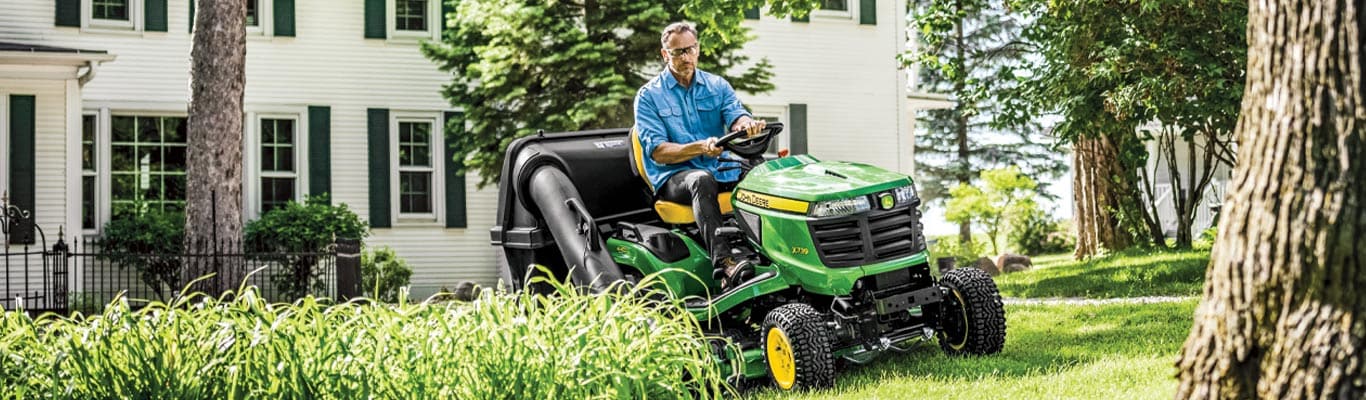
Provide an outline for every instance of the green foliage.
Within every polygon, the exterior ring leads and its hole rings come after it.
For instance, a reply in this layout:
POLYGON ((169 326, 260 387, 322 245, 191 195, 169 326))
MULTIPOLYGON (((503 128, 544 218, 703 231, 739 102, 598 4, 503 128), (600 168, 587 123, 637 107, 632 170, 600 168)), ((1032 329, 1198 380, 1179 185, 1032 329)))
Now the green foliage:
POLYGON ((972 240, 965 243, 959 240, 956 234, 935 238, 934 242, 929 249, 931 256, 936 257, 954 257, 956 266, 961 267, 971 266, 981 257, 985 256, 987 251, 984 244, 985 240, 972 240))
POLYGON ((368 249, 361 254, 362 287, 366 297, 386 302, 396 302, 400 294, 400 289, 408 285, 412 272, 406 261, 399 257, 393 249, 386 246, 376 249, 368 249))
POLYGON ((1076 238, 1062 220, 1052 218, 1043 210, 1035 208, 1026 212, 1013 223, 1014 229, 1010 230, 1009 237, 1016 250, 1026 255, 1034 255, 1065 252, 1071 250, 1075 245, 1076 238))
POLYGON ((172 304, 156 303, 134 311, 124 299, 116 300, 97 315, 70 319, 50 314, 34 319, 16 311, 0 314, 0 381, 7 397, 206 399, 230 398, 343 399, 380 398, 543 399, 720 397, 726 389, 698 323, 676 303, 655 304, 633 294, 586 296, 565 285, 557 285, 557 296, 501 295, 485 290, 474 303, 450 302, 412 304, 352 303, 330 305, 310 296, 291 304, 271 304, 250 288, 228 301, 191 294, 172 304))
POLYGON ((1217 226, 1211 226, 1203 231, 1199 237, 1193 242, 1193 248, 1197 250, 1208 250, 1212 248, 1216 241, 1218 232, 1217 226))
MULTIPOLYGON (((761 93, 772 90, 770 66, 766 59, 751 63, 741 50, 750 37, 741 24, 744 9, 765 3, 761 1, 684 1, 610 0, 586 2, 499 0, 464 0, 445 19, 448 25, 440 42, 423 44, 422 52, 453 78, 441 91, 454 108, 465 110, 465 121, 450 121, 471 125, 464 135, 446 137, 462 167, 480 173, 480 187, 498 181, 506 148, 515 139, 540 131, 551 132, 630 126, 633 122, 632 104, 638 88, 664 69, 660 54, 660 31, 671 22, 686 20, 697 21, 701 51, 698 68, 727 78, 738 92, 761 93)), ((820 3, 813 0, 774 1, 769 13, 786 13, 813 8, 820 3)))
POLYGON ((1003 296, 1035 298, 1062 297, 1107 298, 1153 296, 1194 296, 1200 294, 1210 257, 1209 251, 1183 251, 1131 249, 1081 261, 1072 260, 1069 256, 1041 257, 1035 259, 1034 268, 1029 271, 998 276, 996 280, 1003 296))
POLYGON ((179 284, 182 262, 185 217, 183 213, 163 211, 159 208, 135 205, 133 208, 141 211, 123 218, 114 219, 105 224, 99 244, 102 258, 121 268, 133 268, 138 271, 140 279, 161 299, 165 300, 169 290, 179 284))
POLYGON ((988 238, 993 254, 999 254, 1002 249, 998 244, 1001 234, 1010 231, 1008 226, 1010 221, 1017 221, 1035 211, 1038 207, 1034 200, 1034 191, 1038 185, 1032 179, 1021 173, 1017 167, 1011 167, 981 171, 980 178, 983 188, 961 184, 951 190, 945 211, 945 220, 957 223, 975 223, 982 224, 988 238))
POLYGON ((268 260, 284 263, 289 266, 289 273, 274 275, 272 279, 278 289, 288 297, 302 297, 309 289, 309 282, 318 290, 325 283, 318 279, 320 272, 314 268, 324 252, 339 238, 361 239, 368 235, 368 226, 344 204, 333 206, 329 204, 326 196, 311 196, 303 204, 291 202, 267 212, 258 219, 247 223, 244 229, 244 242, 249 250, 268 260))
POLYGON ((1105 399, 1166 400, 1174 397, 1177 382, 1173 376, 1172 363, 1189 333, 1197 300, 1152 304, 1058 305, 1030 305, 1006 304, 1008 323, 1007 341, 1001 354, 985 357, 948 357, 933 345, 913 346, 909 353, 884 357, 868 365, 853 367, 842 373, 835 388, 796 396, 771 390, 756 393, 752 399, 908 399, 1105 399))
MULTIPOLYGON (((899 57, 904 65, 920 65, 919 86, 922 91, 952 95, 954 108, 922 111, 916 135, 917 174, 927 200, 944 199, 955 185, 973 180, 982 170, 1016 165, 1026 174, 1041 179, 1057 177, 1067 169, 1038 122, 1012 120, 1004 108, 1008 103, 1002 96, 1021 85, 1015 71, 1025 69, 1031 61, 1031 47, 1021 36, 1030 21, 1026 16, 1010 12, 998 2, 983 0, 917 0, 910 19, 920 45, 899 57)), ((1044 187, 1038 187, 1038 193, 1047 195, 1044 187)))

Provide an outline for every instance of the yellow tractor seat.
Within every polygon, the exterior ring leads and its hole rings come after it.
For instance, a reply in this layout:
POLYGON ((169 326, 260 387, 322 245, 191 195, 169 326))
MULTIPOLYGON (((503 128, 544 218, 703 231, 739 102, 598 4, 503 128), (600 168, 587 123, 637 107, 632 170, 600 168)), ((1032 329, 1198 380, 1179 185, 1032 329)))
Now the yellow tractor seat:
MULTIPOLYGON (((654 208, 663 222, 675 225, 683 225, 696 223, 691 205, 656 199, 654 203, 654 208)), ((632 151, 630 166, 633 174, 641 178, 653 194, 655 189, 644 172, 644 161, 643 150, 639 139, 638 130, 633 127, 630 134, 630 139, 632 151)), ((717 200, 722 214, 729 214, 733 211, 730 192, 723 192, 718 194, 717 200)))

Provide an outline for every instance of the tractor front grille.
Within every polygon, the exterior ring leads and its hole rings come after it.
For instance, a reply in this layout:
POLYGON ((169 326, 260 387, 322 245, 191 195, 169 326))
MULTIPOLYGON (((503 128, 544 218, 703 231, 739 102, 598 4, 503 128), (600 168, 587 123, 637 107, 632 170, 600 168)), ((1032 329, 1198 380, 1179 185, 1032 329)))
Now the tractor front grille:
POLYGON ((851 267, 871 264, 909 256, 924 250, 924 239, 921 235, 920 214, 915 208, 903 206, 892 210, 874 210, 856 215, 809 221, 809 226, 819 254, 824 264, 829 267, 851 267))

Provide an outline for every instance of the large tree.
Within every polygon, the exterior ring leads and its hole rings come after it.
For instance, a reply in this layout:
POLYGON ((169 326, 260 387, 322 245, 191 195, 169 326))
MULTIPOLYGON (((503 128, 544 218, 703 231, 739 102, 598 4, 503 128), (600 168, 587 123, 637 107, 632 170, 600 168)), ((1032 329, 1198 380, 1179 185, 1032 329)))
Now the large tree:
MULTIPOLYGON (((911 50, 903 59, 904 63, 919 63, 923 68, 920 77, 921 90, 952 95, 956 102, 952 109, 922 111, 924 124, 916 135, 917 180, 927 201, 946 198, 951 187, 971 184, 982 171, 1009 166, 1020 167, 1025 174, 1040 180, 1056 177, 1065 171, 1066 166, 1049 145, 1050 141, 1036 121, 1018 121, 1006 130, 1002 112, 1003 102, 997 97, 1017 85, 1013 72, 1027 64, 1031 46, 1020 37, 1027 22, 1025 14, 1007 12, 1002 1, 976 0, 918 0, 912 17, 918 33, 919 48, 911 50)), ((960 224, 959 241, 965 243, 971 240, 971 223, 964 219, 960 224)))
MULTIPOLYGON (((245 1, 198 0, 191 53, 191 94, 188 123, 186 230, 184 250, 193 253, 240 252, 242 233, 241 203, 243 108, 245 53, 245 1)), ((190 260, 185 278, 194 279, 207 273, 218 272, 217 276, 199 289, 221 293, 240 284, 244 272, 214 264, 212 258, 195 258, 190 260)))
POLYGON ((1013 3, 1017 10, 1032 16, 1032 21, 1025 38, 1036 46, 1040 62, 1028 72, 1019 88, 1006 93, 1010 118, 1029 123, 1045 115, 1056 115, 1060 119, 1052 128, 1053 136, 1073 145, 1075 200, 1079 235, 1077 257, 1085 257, 1103 248, 1116 250, 1145 241, 1165 247, 1162 225, 1152 199, 1157 197, 1144 142, 1155 139, 1163 171, 1171 176, 1178 226, 1178 246, 1189 246, 1196 209, 1218 165, 1233 163, 1230 140, 1239 104, 1244 71, 1246 4, 1224 0, 1091 0, 1071 1, 1021 0, 1013 3), (1175 168, 1178 143, 1191 149, 1184 169, 1175 168), (1158 127, 1155 132, 1140 131, 1140 127, 1151 124, 1158 127))
MULTIPOLYGON (((446 16, 447 27, 440 42, 425 44, 421 50, 454 78, 442 92, 454 107, 464 110, 471 127, 466 134, 453 138, 462 167, 480 173, 482 186, 498 180, 506 147, 516 138, 542 131, 550 132, 631 126, 633 120, 632 103, 638 88, 664 68, 659 55, 661 29, 673 21, 696 21, 702 53, 698 68, 724 76, 739 92, 760 93, 773 89, 767 60, 749 60, 740 49, 750 39, 741 24, 745 11, 767 3, 761 0, 721 1, 586 0, 582 1, 463 0, 446 16)), ((773 15, 802 14, 820 5, 818 0, 773 0, 766 11, 773 15)))
POLYGON ((1366 173, 1366 73, 1366 9, 1360 1, 1296 0, 1252 1, 1247 25, 1249 50, 1248 77, 1237 130, 1241 143, 1205 285, 1204 296, 1179 362, 1178 398, 1353 399, 1366 398, 1366 296, 1359 291, 1366 285, 1366 173))

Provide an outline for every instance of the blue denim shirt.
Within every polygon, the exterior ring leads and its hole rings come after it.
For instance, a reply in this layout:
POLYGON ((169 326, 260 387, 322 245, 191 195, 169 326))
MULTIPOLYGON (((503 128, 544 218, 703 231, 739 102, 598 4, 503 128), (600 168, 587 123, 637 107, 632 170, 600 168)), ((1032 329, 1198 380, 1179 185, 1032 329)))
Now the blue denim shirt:
POLYGON ((731 85, 723 78, 697 69, 690 87, 682 87, 667 68, 639 90, 634 102, 635 125, 638 130, 642 148, 644 169, 654 191, 662 187, 673 174, 686 169, 702 169, 710 171, 718 182, 733 182, 739 179, 739 169, 717 172, 722 165, 717 158, 703 155, 678 164, 661 164, 654 161, 652 154, 656 147, 664 142, 684 144, 708 138, 724 136, 735 120, 742 116, 750 115, 743 107, 731 85))

